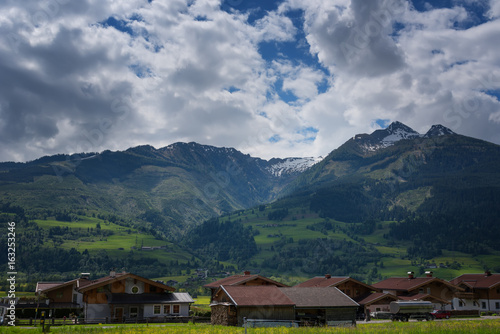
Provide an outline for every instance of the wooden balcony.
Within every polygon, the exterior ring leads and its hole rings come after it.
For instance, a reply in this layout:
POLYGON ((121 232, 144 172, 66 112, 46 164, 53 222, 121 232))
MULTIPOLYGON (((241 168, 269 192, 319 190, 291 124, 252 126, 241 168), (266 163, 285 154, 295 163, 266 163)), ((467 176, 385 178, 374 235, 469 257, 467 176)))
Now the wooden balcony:
POLYGON ((479 299, 479 295, 478 293, 470 292, 455 292, 454 296, 457 298, 462 299, 472 300, 476 300, 479 299))

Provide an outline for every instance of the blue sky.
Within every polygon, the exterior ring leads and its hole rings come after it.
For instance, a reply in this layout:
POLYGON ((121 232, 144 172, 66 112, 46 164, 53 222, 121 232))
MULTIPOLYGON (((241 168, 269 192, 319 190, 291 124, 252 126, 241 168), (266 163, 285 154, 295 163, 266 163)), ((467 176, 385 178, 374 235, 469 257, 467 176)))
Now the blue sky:
POLYGON ((7 0, 0 11, 0 161, 24 161, 56 153, 98 152, 106 149, 123 150, 133 146, 149 144, 158 148, 180 141, 232 147, 257 157, 324 156, 357 133, 368 133, 398 120, 420 132, 425 132, 434 124, 443 124, 458 133, 479 138, 500 144, 500 48, 497 41, 500 28, 500 0, 442 0, 438 1, 374 0, 292 0, 274 1, 252 0, 163 0, 81 1, 51 0, 44 2, 7 0))

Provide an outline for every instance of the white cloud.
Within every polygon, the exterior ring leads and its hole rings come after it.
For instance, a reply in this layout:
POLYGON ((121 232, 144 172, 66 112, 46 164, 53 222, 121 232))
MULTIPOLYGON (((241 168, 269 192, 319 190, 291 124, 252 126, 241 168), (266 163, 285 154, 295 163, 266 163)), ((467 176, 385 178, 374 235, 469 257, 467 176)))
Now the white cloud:
POLYGON ((417 11, 405 0, 288 0, 272 11, 252 21, 249 17, 257 14, 222 10, 218 0, 99 1, 93 0, 74 2, 51 0, 46 2, 26 1, 7 1, 0 11, 0 160, 27 160, 46 154, 122 149, 141 144, 149 144, 159 147, 178 141, 193 141, 220 146, 232 146, 263 158, 326 154, 356 133, 372 131, 376 119, 400 120, 420 131, 426 131, 432 124, 441 123, 460 133, 500 142, 500 105, 495 95, 500 89, 500 51, 496 41, 500 26, 498 1, 490 1, 489 20, 467 29, 456 27, 470 20, 471 13, 457 1, 455 7, 417 11), (271 61, 260 55, 262 44, 288 45, 304 36, 311 56, 307 59, 295 58, 301 52, 284 53, 271 61), (302 26, 288 17, 291 10, 302 10, 302 26), (296 95, 297 101, 282 101, 282 93, 296 95), (117 24, 104 24, 112 16, 117 24))

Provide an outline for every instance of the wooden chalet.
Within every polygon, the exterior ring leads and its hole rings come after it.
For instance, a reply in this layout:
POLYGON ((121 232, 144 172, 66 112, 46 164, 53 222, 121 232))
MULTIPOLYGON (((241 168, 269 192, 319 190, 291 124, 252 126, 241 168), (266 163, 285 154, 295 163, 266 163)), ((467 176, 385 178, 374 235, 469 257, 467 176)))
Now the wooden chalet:
POLYGON ((57 308, 62 304, 70 303, 71 305, 78 306, 80 316, 84 318, 86 322, 121 322, 147 319, 158 319, 176 316, 188 316, 190 305, 194 301, 188 293, 174 293, 175 289, 162 283, 156 282, 134 274, 122 272, 118 273, 111 271, 110 275, 96 280, 91 280, 87 277, 63 283, 37 283, 37 294, 41 297, 47 297, 49 307, 57 308))
POLYGON ((242 326, 244 322, 244 318, 251 319, 274 320, 287 320, 291 321, 295 320, 294 303, 274 285, 262 286, 220 286, 214 295, 211 305, 211 321, 212 325, 242 326))
POLYGON ((374 284, 373 287, 384 293, 392 294, 403 300, 416 300, 429 301, 433 303, 436 309, 440 309, 451 308, 451 301, 456 292, 464 290, 463 289, 451 283, 433 276, 433 272, 426 272, 426 277, 415 277, 414 272, 408 272, 408 277, 392 277, 374 284))
POLYGON ((456 310, 478 310, 478 312, 500 312, 500 274, 493 274, 487 270, 485 273, 479 274, 464 274, 450 281, 451 284, 458 286, 464 290, 460 291, 457 291, 453 298, 453 308, 456 310))
POLYGON ((356 311, 359 305, 336 288, 329 289, 317 288, 301 288, 279 287, 272 285, 266 286, 220 286, 215 295, 211 305, 212 313, 212 325, 219 325, 242 326, 244 322, 244 318, 273 321, 281 321, 296 322, 302 325, 318 325, 355 324, 356 311))
POLYGON ((377 311, 388 311, 390 302, 395 300, 399 300, 399 298, 391 294, 381 292, 381 290, 353 278, 344 276, 336 277, 327 274, 323 276, 318 276, 301 283, 295 286, 300 288, 309 287, 337 288, 360 305, 357 316, 361 318, 366 314, 377 311))
POLYGON ((294 287, 301 287, 299 288, 308 287, 333 287, 337 288, 341 291, 348 296, 353 299, 362 297, 371 293, 379 290, 371 286, 353 278, 349 277, 332 277, 331 275, 325 274, 327 275, 315 277, 299 284, 294 287))
POLYGON ((212 303, 215 294, 221 285, 228 286, 268 286, 287 287, 287 285, 281 283, 260 275, 253 274, 249 271, 245 271, 243 274, 239 274, 230 276, 207 284, 202 287, 210 289, 211 293, 211 301, 212 303))

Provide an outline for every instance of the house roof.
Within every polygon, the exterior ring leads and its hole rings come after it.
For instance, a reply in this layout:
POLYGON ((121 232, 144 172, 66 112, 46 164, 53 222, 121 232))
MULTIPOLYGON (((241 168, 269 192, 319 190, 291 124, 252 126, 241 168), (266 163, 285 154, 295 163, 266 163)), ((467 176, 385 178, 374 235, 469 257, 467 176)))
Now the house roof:
POLYGON ((237 285, 243 285, 248 282, 259 279, 263 280, 273 285, 281 287, 286 287, 287 285, 281 283, 260 275, 254 274, 237 274, 207 284, 202 287, 216 289, 222 285, 226 286, 237 285))
POLYGON ((273 285, 265 286, 232 286, 220 286, 220 290, 225 292, 227 295, 236 306, 291 306, 295 305, 293 301, 282 292, 278 287, 273 285))
POLYGON ((360 305, 336 288, 325 289, 320 287, 295 287, 291 288, 279 288, 280 291, 293 301, 297 308, 311 308, 348 307, 357 307, 360 305))
POLYGON ((337 286, 344 282, 351 281, 372 290, 376 290, 371 286, 353 278, 349 277, 331 277, 327 275, 315 277, 299 284, 294 287, 328 287, 337 286))
POLYGON ((400 299, 407 301, 417 300, 426 301, 436 301, 442 304, 450 304, 450 301, 444 299, 430 294, 418 293, 420 294, 416 294, 408 296, 399 296, 400 299))
POLYGON ((84 292, 104 286, 109 284, 129 278, 136 279, 157 287, 164 290, 171 291, 175 291, 175 288, 166 285, 158 282, 153 281, 148 279, 134 274, 128 273, 117 273, 113 276, 108 276, 92 281, 88 284, 78 289, 80 292, 84 292))
POLYGON ((381 290, 409 291, 416 289, 433 282, 438 282, 446 285, 454 289, 463 290, 457 286, 439 278, 435 277, 419 277, 415 278, 401 277, 393 277, 379 282, 372 285, 374 287, 381 290))
POLYGON ((327 289, 315 287, 298 288, 296 287, 278 287, 271 285, 269 286, 221 286, 219 292, 223 290, 226 294, 236 306, 294 306, 298 308, 317 308, 350 307, 356 307, 360 305, 336 288, 327 289))
POLYGON ((56 287, 60 287, 60 286, 65 284, 65 282, 37 282, 36 289, 36 293, 42 292, 47 292, 50 290, 51 290, 56 287))
POLYGON ((157 304, 166 303, 194 303, 194 301, 188 293, 169 293, 147 294, 139 294, 135 295, 122 293, 123 294, 112 294, 108 302, 110 304, 152 304, 159 303, 157 304))
POLYGON ((465 274, 458 277, 450 281, 451 284, 458 285, 465 285, 471 288, 478 289, 488 289, 493 288, 500 285, 500 274, 489 274, 484 273, 480 274, 465 274))
POLYGON ((372 304, 384 299, 385 298, 389 298, 394 300, 398 300, 400 299, 396 296, 392 294, 380 292, 375 292, 377 293, 371 293, 367 295, 362 296, 358 298, 356 298, 356 302, 361 305, 367 305, 372 304))

